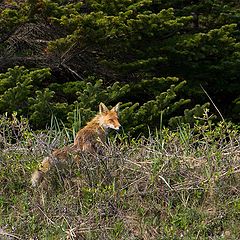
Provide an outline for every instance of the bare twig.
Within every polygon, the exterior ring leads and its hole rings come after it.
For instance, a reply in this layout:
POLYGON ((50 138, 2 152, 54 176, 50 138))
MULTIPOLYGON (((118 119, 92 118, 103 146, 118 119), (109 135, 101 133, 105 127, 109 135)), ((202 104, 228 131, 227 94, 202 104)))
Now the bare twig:
POLYGON ((211 98, 207 92, 200 83, 200 86, 211 102, 219 114, 223 122, 225 122, 225 121, 221 113, 211 98))

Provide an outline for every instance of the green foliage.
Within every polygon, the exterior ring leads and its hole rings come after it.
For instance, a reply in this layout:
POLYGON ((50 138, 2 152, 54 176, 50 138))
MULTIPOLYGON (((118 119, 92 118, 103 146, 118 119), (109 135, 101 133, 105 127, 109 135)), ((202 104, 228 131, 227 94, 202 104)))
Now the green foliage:
POLYGON ((178 126, 182 124, 180 123, 188 123, 192 124, 194 123, 196 118, 199 118, 203 116, 206 110, 207 109, 209 108, 209 104, 207 103, 202 106, 198 105, 197 105, 192 109, 191 110, 187 109, 184 112, 184 116, 176 116, 171 118, 169 122, 169 125, 173 127, 177 127, 178 126))
POLYGON ((68 127, 72 127, 74 116, 77 110, 81 122, 77 126, 83 125, 92 116, 96 113, 99 102, 104 102, 108 105, 113 105, 117 102, 122 102, 122 121, 126 131, 133 134, 148 133, 148 128, 152 129, 159 128, 160 124, 175 127, 182 122, 194 123, 194 118, 203 114, 208 99, 199 86, 202 85, 226 119, 231 119, 237 122, 239 118, 239 36, 239 10, 237 1, 232 0, 225 3, 219 0, 207 0, 191 3, 178 0, 170 1, 155 1, 145 0, 125 1, 94 0, 78 2, 29 0, 4 9, 0 16, 0 20, 3 24, 4 32, 10 35, 0 43, 0 48, 6 55, 0 79, 0 113, 16 111, 23 116, 28 116, 32 125, 36 128, 44 128, 50 121, 52 114, 62 121, 68 127), (14 68, 16 63, 25 65, 25 68, 14 68))
POLYGON ((32 71, 28 70, 23 67, 16 66, 14 69, 9 69, 8 72, 0 74, 0 83, 1 87, 0 94, 0 112, 7 112, 11 113, 15 111, 21 114, 26 116, 29 107, 28 98, 33 95, 34 85, 36 89, 38 84, 45 79, 51 75, 49 69, 36 70, 32 71))
MULTIPOLYGON (((227 105, 236 112, 235 100, 239 97, 237 91, 239 87, 238 78, 239 60, 239 31, 237 27, 240 12, 234 8, 237 2, 231 1, 227 4, 217 1, 203 1, 192 4, 176 1, 170 3, 163 1, 139 1, 131 2, 127 1, 121 2, 113 1, 89 1, 87 6, 89 13, 84 15, 79 12, 74 12, 66 22, 63 15, 54 20, 67 27, 74 26, 73 32, 60 42, 57 39, 58 47, 65 46, 67 41, 70 45, 80 41, 83 49, 88 45, 97 52, 101 54, 98 63, 102 67, 106 67, 117 71, 120 79, 124 78, 137 84, 144 79, 150 80, 154 77, 161 77, 174 76, 186 79, 187 83, 182 95, 192 98, 197 102, 201 99, 201 103, 206 102, 206 97, 199 88, 199 84, 206 86, 208 91, 218 106, 222 106, 220 110, 231 118, 238 119, 232 110, 228 111, 227 105), (224 88, 226 99, 220 99, 224 88)), ((54 51, 54 41, 51 45, 54 51)))
POLYGON ((36 94, 35 98, 29 98, 30 105, 30 109, 33 112, 31 116, 30 115, 30 120, 38 127, 45 127, 37 125, 40 123, 44 123, 47 118, 53 114, 51 101, 53 97, 54 93, 55 92, 48 90, 50 89, 45 89, 44 92, 40 91, 39 90, 34 93, 36 94))
MULTIPOLYGON (((25 17, 26 10, 23 5, 24 4, 21 4, 22 8, 20 10, 18 9, 11 9, 7 8, 1 11, 0 16, 0 30, 3 37, 5 35, 3 34, 8 34, 8 32, 13 30, 22 23, 26 21, 27 19, 26 15, 25 17)), ((16 6, 17 4, 15 3, 14 5, 16 6)))
MULTIPOLYGON (((5 73, 0 75, 1 92, 0 99, 0 111, 12 113, 16 112, 21 115, 28 116, 31 124, 34 128, 43 129, 49 123, 52 116, 54 116, 69 127, 72 126, 75 132, 88 121, 98 110, 99 103, 103 102, 108 105, 113 105, 125 98, 125 100, 122 105, 121 116, 121 121, 125 131, 131 134, 138 134, 141 132, 147 134, 149 128, 153 130, 160 126, 160 117, 163 112, 164 119, 164 124, 167 124, 169 119, 184 106, 190 102, 190 100, 178 99, 177 94, 183 87, 186 83, 185 81, 179 82, 178 78, 153 78, 149 80, 143 80, 137 84, 124 84, 116 82, 106 87, 103 81, 94 77, 90 77, 83 81, 67 82, 63 84, 53 83, 49 84, 49 88, 44 88, 45 82, 51 77, 49 69, 33 70, 29 70, 23 67, 15 67, 14 69, 10 69, 5 73), (74 121, 76 114, 79 115, 79 122, 74 121), (66 98, 59 102, 60 96, 66 98), (149 96, 143 101, 144 95, 149 96), (134 99, 135 103, 130 102, 134 99)), ((193 120, 193 115, 197 112, 193 108, 186 118, 178 117, 178 122, 193 120)), ((203 107, 198 107, 203 113, 203 107)))
MULTIPOLYGON (((163 112, 164 118, 164 125, 173 116, 175 112, 179 110, 183 106, 189 103, 189 100, 179 99, 181 100, 176 101, 177 93, 183 86, 186 82, 181 82, 176 85, 171 85, 170 88, 163 92, 164 86, 169 85, 169 82, 174 82, 179 81, 175 78, 160 78, 162 79, 154 78, 150 81, 144 80, 137 85, 133 84, 126 84, 122 85, 117 82, 107 88, 105 88, 101 80, 97 80, 95 84, 88 82, 84 85, 82 91, 76 92, 77 100, 74 104, 74 110, 68 114, 68 120, 72 123, 77 110, 81 117, 81 124, 85 124, 88 119, 98 111, 98 102, 105 102, 107 105, 116 102, 120 99, 134 97, 133 93, 137 93, 142 89, 144 89, 144 93, 138 93, 141 95, 135 97, 140 100, 142 94, 152 95, 150 99, 144 103, 137 103, 133 104, 125 101, 122 105, 120 113, 121 122, 125 132, 132 134, 143 133, 147 134, 149 129, 159 128, 160 124, 160 117, 163 112), (95 109, 95 112, 91 111, 95 109)), ((203 107, 197 106, 196 109, 193 109, 183 117, 178 118, 179 123, 194 120, 193 115, 200 116, 203 114, 203 107)), ((94 81, 94 78, 88 80, 94 81)))

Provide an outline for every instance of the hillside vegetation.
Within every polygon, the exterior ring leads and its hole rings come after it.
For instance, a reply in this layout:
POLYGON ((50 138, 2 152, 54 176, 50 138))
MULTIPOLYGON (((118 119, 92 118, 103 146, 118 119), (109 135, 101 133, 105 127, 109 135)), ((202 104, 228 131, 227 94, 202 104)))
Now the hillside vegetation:
POLYGON ((124 134, 113 135, 104 149, 104 155, 92 156, 81 154, 81 161, 79 165, 75 164, 69 156, 69 164, 64 167, 55 169, 50 175, 46 177, 41 185, 35 189, 30 186, 30 175, 44 156, 48 154, 53 148, 62 146, 68 142, 72 133, 69 129, 59 127, 55 122, 48 131, 35 133, 30 129, 26 120, 5 116, 1 118, 0 184, 0 239, 7 239, 117 239, 240 239, 240 161, 240 136, 235 127, 224 122, 214 125, 205 111, 202 125, 196 122, 192 129, 189 124, 181 125, 175 132, 163 127, 158 134, 131 140, 124 134))
POLYGON ((240 239, 240 137, 239 132, 240 110, 240 28, 240 9, 239 0, 203 0, 199 1, 161 0, 3 0, 0 4, 0 198, 0 240, 23 239, 35 240, 84 239, 128 239, 133 240, 166 239, 240 239), (66 166, 56 167, 44 180, 38 188, 31 187, 30 176, 41 160, 55 149, 72 143, 77 131, 96 114, 100 101, 111 107, 121 101, 120 120, 123 129, 120 133, 111 132, 107 143, 100 155, 79 154, 80 163, 76 164, 70 155, 66 166))

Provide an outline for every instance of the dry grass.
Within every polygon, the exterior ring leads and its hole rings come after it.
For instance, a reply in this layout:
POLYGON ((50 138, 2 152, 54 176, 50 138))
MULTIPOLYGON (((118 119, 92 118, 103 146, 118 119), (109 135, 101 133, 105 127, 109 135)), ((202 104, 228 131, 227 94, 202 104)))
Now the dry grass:
POLYGON ((237 130, 225 123, 221 123, 215 126, 208 120, 191 128, 187 125, 183 126, 176 131, 164 129, 157 135, 129 141, 127 137, 119 135, 112 139, 101 155, 96 156, 82 155, 80 165, 75 164, 70 158, 68 165, 61 169, 57 168, 49 174, 39 188, 32 189, 29 181, 31 173, 42 158, 53 148, 64 144, 65 136, 62 132, 51 129, 45 133, 33 133, 24 121, 10 120, 3 116, 1 122, 2 149, 0 156, 0 239, 147 239, 239 239, 240 193, 240 136, 237 130))

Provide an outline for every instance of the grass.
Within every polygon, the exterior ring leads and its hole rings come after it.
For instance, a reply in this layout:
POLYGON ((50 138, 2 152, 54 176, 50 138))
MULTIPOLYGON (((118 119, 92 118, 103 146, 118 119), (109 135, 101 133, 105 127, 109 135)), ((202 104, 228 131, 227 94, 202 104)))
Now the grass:
POLYGON ((97 156, 82 155, 80 165, 75 164, 70 158, 69 163, 65 168, 52 171, 37 189, 33 189, 30 184, 30 176, 43 157, 49 153, 54 147, 63 146, 69 137, 65 129, 61 132, 60 128, 56 129, 52 128, 48 131, 35 133, 29 128, 26 120, 5 116, 1 118, 0 186, 0 239, 138 239, 240 239, 240 135, 235 127, 225 122, 214 125, 206 115, 200 122, 196 122, 195 126, 182 125, 175 131, 164 128, 157 134, 146 138, 130 139, 123 135, 116 135, 104 149, 104 154, 97 156))

